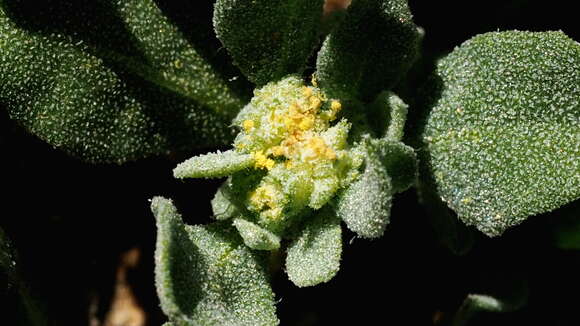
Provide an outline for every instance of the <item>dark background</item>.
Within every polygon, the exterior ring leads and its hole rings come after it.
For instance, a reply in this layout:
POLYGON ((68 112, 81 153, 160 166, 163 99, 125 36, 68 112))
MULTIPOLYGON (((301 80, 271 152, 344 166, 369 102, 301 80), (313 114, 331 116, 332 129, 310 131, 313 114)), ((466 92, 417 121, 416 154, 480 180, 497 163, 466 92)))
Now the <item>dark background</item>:
MULTIPOLYGON (((133 247, 141 251, 140 263, 128 274, 131 286, 151 325, 159 325, 166 319, 158 307, 153 278, 153 256, 156 231, 148 200, 157 194, 173 198, 188 224, 209 223, 210 209, 209 202, 220 181, 198 180, 174 180, 170 172, 176 164, 193 155, 203 152, 176 153, 168 157, 151 158, 121 165, 90 165, 70 157, 32 136, 8 118, 7 112, 0 107, 0 183, 4 191, 0 201, 0 225, 12 240, 17 251, 23 279, 27 281, 30 292, 54 325, 88 325, 89 304, 98 298, 96 315, 102 317, 108 311, 120 255, 133 247)), ((282 270, 273 277, 273 287, 279 301, 278 313, 283 325, 323 325, 332 323, 366 325, 384 324, 431 325, 452 316, 468 293, 490 293, 509 291, 516 284, 524 283, 529 290, 528 305, 519 311, 502 314, 482 314, 472 325, 507 325, 530 323, 557 325, 579 325, 578 300, 573 299, 580 291, 579 252, 558 249, 553 243, 552 228, 559 220, 559 213, 534 217, 497 239, 489 239, 475 231, 475 246, 465 256, 457 256, 440 243, 432 229, 429 212, 418 204, 416 192, 412 189, 395 197, 391 223, 383 238, 373 241, 354 239, 354 234, 345 231, 342 269, 331 282, 311 288, 299 289, 292 285, 282 270)), ((417 23, 426 30, 424 45, 426 64, 478 33, 500 30, 561 30, 578 41, 577 11, 572 1, 426 1, 409 1, 417 23)), ((1 286, 0 291, 0 325, 11 325, 20 308, 14 298, 14 289, 1 286)), ((577 204, 567 207, 577 211, 577 204)))

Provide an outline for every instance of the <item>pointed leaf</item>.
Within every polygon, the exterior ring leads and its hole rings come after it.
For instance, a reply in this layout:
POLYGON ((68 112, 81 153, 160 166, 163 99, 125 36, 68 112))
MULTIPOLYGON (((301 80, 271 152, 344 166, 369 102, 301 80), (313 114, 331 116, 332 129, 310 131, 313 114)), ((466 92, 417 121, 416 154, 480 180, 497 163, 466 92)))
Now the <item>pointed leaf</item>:
POLYGON ((235 62, 248 78, 260 86, 272 81, 276 81, 289 74, 302 72, 304 68, 308 57, 315 47, 323 9, 323 0, 293 0, 289 1, 271 0, 218 0, 215 5, 214 22, 215 32, 233 57, 235 62))
POLYGON ((203 177, 210 178, 218 178, 228 176, 238 171, 250 167, 254 162, 254 157, 250 154, 243 154, 239 153, 234 150, 229 150, 225 152, 210 153, 193 157, 178 165, 173 171, 175 178, 199 178, 203 177))
MULTIPOLYGON (((103 5, 109 15, 94 14, 103 19, 102 25, 93 19, 76 34, 71 26, 63 27, 64 34, 51 26, 22 28, 31 24, 16 12, 20 8, 12 3, 1 2, 0 17, 0 102, 6 106, 12 118, 17 120, 31 132, 56 147, 90 162, 122 162, 178 149, 222 145, 231 141, 234 135, 228 127, 229 121, 243 105, 245 100, 232 90, 222 75, 197 52, 152 2, 148 0, 115 2, 109 6, 103 5), (95 35, 99 32, 108 36, 111 44, 104 44, 107 37, 95 35)), ((67 10, 52 18, 76 16, 75 5, 61 7, 67 10)))
POLYGON ((152 209, 157 219, 158 235, 155 256, 156 266, 155 271, 157 288, 163 310, 175 325, 277 325, 278 321, 275 314, 274 296, 268 283, 262 257, 253 252, 245 246, 236 231, 226 224, 220 223, 204 226, 186 226, 171 201, 157 196, 152 202, 152 209))
POLYGON ((272 250, 280 248, 280 237, 269 231, 251 222, 241 218, 235 218, 233 223, 243 239, 245 244, 249 247, 256 250, 272 250))
POLYGON ((296 239, 291 243, 288 249, 286 261, 286 271, 290 280, 296 285, 300 287, 312 286, 320 283, 327 282, 335 276, 339 269, 342 247, 341 230, 340 221, 336 216, 332 209, 327 207, 319 210, 312 216, 306 218, 306 223, 296 239))
POLYGON ((438 63, 437 72, 443 86, 440 97, 429 116, 424 136, 432 171, 440 195, 465 223, 475 226, 489 236, 497 236, 508 228, 524 221, 528 216, 550 211, 580 197, 580 87, 580 45, 560 32, 543 32, 537 33, 512 31, 491 33, 475 36, 438 63))
POLYGON ((377 238, 383 235, 385 229, 389 221, 393 190, 391 179, 386 169, 377 156, 367 151, 365 161, 365 167, 363 172, 353 184, 352 184, 339 196, 337 204, 337 214, 346 224, 349 229, 364 238, 377 238))
POLYGON ((317 63, 317 75, 321 86, 330 97, 343 98, 352 97, 371 102, 379 92, 391 89, 400 78, 410 67, 417 55, 420 37, 417 27, 413 22, 411 13, 406 0, 353 0, 347 11, 347 15, 340 25, 327 37, 319 53, 317 63))

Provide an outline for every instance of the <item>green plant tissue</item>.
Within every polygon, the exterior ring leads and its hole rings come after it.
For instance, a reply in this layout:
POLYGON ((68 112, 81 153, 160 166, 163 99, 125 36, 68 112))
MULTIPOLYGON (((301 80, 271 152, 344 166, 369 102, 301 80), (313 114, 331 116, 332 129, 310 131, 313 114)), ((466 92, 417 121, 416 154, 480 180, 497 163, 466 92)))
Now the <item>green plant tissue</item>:
POLYGON ((163 311, 168 315, 172 324, 189 326, 198 325, 278 325, 278 320, 275 313, 274 295, 269 285, 264 265, 265 257, 251 250, 245 245, 235 229, 224 223, 216 223, 204 226, 191 226, 185 225, 172 202, 166 198, 157 197, 152 200, 152 209, 157 221, 158 234, 155 256, 156 265, 155 272, 157 289, 163 311))
POLYGON ((436 75, 442 90, 429 115, 423 137, 430 165, 440 196, 459 216, 466 224, 475 226, 489 236, 497 236, 510 227, 521 223, 529 216, 553 210, 580 197, 580 45, 561 32, 533 32, 507 31, 479 35, 466 42, 438 63, 436 75))

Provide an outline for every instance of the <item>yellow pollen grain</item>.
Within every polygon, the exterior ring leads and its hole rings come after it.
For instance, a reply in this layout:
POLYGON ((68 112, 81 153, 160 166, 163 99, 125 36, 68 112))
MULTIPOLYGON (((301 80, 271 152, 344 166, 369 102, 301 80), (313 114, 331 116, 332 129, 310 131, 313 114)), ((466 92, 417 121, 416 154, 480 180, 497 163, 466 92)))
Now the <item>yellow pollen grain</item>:
POLYGON ((283 147, 281 146, 275 146, 271 148, 271 151, 274 156, 283 156, 285 153, 285 151, 283 147))
POLYGON ((255 168, 265 168, 269 170, 275 165, 275 161, 267 157, 262 151, 257 151, 259 152, 254 152, 253 154, 255 161, 255 165, 254 163, 255 168))
POLYGON ((311 81, 311 82, 313 86, 318 87, 318 83, 317 79, 316 74, 312 74, 311 81))
POLYGON ((321 99, 315 96, 311 97, 310 97, 309 101, 310 106, 309 107, 310 109, 317 110, 320 106, 322 103, 321 104, 321 99))
POLYGON ((257 188, 250 196, 250 201, 253 205, 259 209, 263 208, 265 206, 272 208, 276 206, 275 199, 274 191, 273 187, 268 185, 264 185, 257 188))
POLYGON ((311 128, 314 124, 314 117, 312 116, 305 116, 301 121, 298 126, 301 130, 307 130, 311 128))
POLYGON ((243 120, 242 126, 246 132, 248 132, 252 129, 254 128, 255 124, 253 120, 245 120, 244 122, 243 120))
POLYGON ((306 86, 304 87, 303 88, 303 94, 305 97, 309 97, 313 95, 313 93, 312 88, 306 86))
POLYGON ((340 111, 342 107, 341 103, 339 101, 335 100, 334 99, 331 103, 331 109, 336 112, 340 111))
POLYGON ((315 157, 319 157, 326 153, 326 151, 327 147, 322 138, 318 137, 314 137, 310 139, 309 139, 306 145, 306 147, 310 149, 315 155, 315 157))
POLYGON ((334 160, 338 157, 337 156, 335 152, 332 148, 328 147, 325 152, 325 157, 330 160, 334 160))

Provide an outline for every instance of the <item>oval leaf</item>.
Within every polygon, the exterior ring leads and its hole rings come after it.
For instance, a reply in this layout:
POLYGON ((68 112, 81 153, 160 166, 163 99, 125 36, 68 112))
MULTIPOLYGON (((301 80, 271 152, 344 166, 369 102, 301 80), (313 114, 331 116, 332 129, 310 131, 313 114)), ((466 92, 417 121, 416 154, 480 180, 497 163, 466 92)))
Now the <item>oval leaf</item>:
POLYGON ((218 178, 228 176, 238 171, 250 167, 254 162, 254 157, 250 154, 243 154, 239 153, 234 150, 229 150, 225 152, 210 153, 193 157, 178 165, 173 171, 174 177, 179 178, 199 178, 203 177, 210 178, 218 178))
POLYGON ((302 230, 294 241, 290 245, 287 252, 286 265, 286 271, 290 280, 299 287, 313 286, 323 282, 327 282, 335 276, 339 269, 342 247, 341 230, 340 221, 335 214, 330 208, 326 207, 316 212, 315 215, 308 217, 306 222, 302 230))
POLYGON ((280 248, 280 237, 269 231, 251 222, 241 218, 235 218, 233 223, 243 239, 245 244, 249 247, 256 250, 272 250, 280 248))
POLYGON ((353 184, 352 184, 342 193, 338 199, 337 208, 337 214, 346 224, 349 229, 361 237, 366 238, 377 238, 383 235, 385 229, 389 221, 393 190, 391 179, 386 169, 377 156, 371 154, 372 150, 369 150, 371 153, 367 152, 364 171, 353 184))
POLYGON ((321 86, 330 97, 343 98, 352 97, 371 102, 379 92, 391 89, 412 64, 417 56, 420 38, 420 34, 417 27, 413 22, 411 13, 406 0, 353 0, 342 23, 327 37, 319 53, 317 63, 317 75, 321 86))
POLYGON ((317 42, 317 38, 323 7, 323 0, 292 0, 288 1, 272 0, 218 0, 215 5, 214 22, 215 32, 233 57, 235 62, 248 78, 260 86, 272 81, 276 81, 289 74, 302 72, 308 57, 312 52, 317 42))
POLYGON ((524 221, 528 216, 550 211, 580 197, 580 45, 560 32, 542 32, 538 33, 512 31, 489 33, 477 36, 465 43, 439 62, 436 73, 442 84, 442 91, 428 119, 424 137, 432 170, 440 195, 465 223, 475 226, 489 236, 499 235, 508 228, 524 221))
POLYGON ((227 225, 220 223, 204 226, 186 226, 171 201, 157 196, 152 201, 152 209, 157 221, 158 234, 155 256, 156 265, 155 270, 157 290, 163 310, 174 324, 191 326, 196 325, 277 325, 278 321, 275 313, 274 296, 268 282, 262 258, 245 246, 236 231, 227 225))

